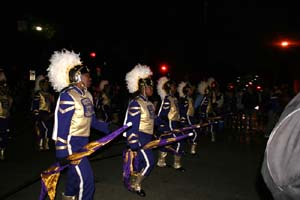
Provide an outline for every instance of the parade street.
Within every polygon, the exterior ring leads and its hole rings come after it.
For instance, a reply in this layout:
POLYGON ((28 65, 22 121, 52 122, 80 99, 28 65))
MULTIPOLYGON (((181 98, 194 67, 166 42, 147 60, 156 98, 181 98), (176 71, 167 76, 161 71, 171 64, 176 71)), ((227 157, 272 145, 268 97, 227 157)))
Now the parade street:
MULTIPOLYGON (((197 155, 191 155, 187 152, 183 159, 183 165, 187 170, 184 172, 179 172, 170 167, 163 168, 155 167, 151 175, 145 180, 143 185, 146 193, 146 197, 141 197, 126 190, 122 181, 122 152, 126 146, 121 136, 111 143, 90 156, 90 159, 94 172, 96 184, 95 199, 124 200, 135 199, 168 200, 168 199, 179 200, 268 200, 272 199, 260 175, 260 166, 266 141, 262 134, 258 133, 249 133, 247 137, 239 137, 245 134, 230 130, 217 134, 215 142, 211 142, 209 134, 204 134, 199 137, 197 155)), ((41 186, 40 177, 40 173, 55 162, 55 153, 52 146, 52 150, 48 151, 38 151, 35 145, 34 137, 30 129, 31 125, 28 121, 20 118, 20 125, 16 126, 14 131, 15 133, 10 143, 7 153, 6 160, 0 162, 0 199, 14 200, 35 199, 39 198, 41 186)), ((62 173, 58 185, 56 199, 61 199, 61 194, 63 191, 65 173, 62 173)), ((173 158, 169 155, 167 158, 168 164, 172 164, 173 158)), ((91 139, 101 137, 101 135, 94 134, 91 139)), ((158 152, 154 151, 156 157, 158 152)))

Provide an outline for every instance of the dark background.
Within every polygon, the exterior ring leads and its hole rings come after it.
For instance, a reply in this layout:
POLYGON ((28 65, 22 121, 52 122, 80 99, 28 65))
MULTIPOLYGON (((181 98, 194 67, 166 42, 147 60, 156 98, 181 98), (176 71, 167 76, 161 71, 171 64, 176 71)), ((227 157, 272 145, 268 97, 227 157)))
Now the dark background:
POLYGON ((93 68, 100 67, 103 75, 109 78, 124 79, 125 73, 138 63, 150 65, 156 75, 160 76, 159 67, 163 62, 168 65, 171 76, 179 80, 185 77, 198 81, 203 77, 212 76, 225 82, 230 81, 236 77, 251 74, 258 74, 270 83, 282 82, 299 79, 299 29, 300 17, 297 3, 290 1, 276 1, 238 0, 224 1, 201 0, 194 3, 189 2, 155 3, 151 2, 129 3, 112 2, 107 3, 87 1, 75 3, 71 2, 44 2, 39 4, 19 3, 9 6, 1 6, 1 43, 0 50, 1 56, 0 65, 7 67, 15 73, 26 74, 29 68, 33 68, 42 74, 48 66, 48 61, 53 51, 66 48, 81 54, 83 62, 93 68), (293 45, 287 48, 280 47, 279 42, 284 39, 294 41, 293 45), (45 32, 34 31, 31 27, 37 23, 48 28, 45 32), (97 57, 93 58, 89 57, 89 52, 97 52, 97 57), (26 24, 20 27, 20 23, 26 24))

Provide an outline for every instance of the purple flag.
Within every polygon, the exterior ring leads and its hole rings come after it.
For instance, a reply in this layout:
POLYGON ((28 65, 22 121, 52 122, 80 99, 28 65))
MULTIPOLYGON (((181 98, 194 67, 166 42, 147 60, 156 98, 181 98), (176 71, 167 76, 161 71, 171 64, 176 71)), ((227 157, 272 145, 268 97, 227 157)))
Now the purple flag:
MULTIPOLYGON (((61 171, 65 168, 69 166, 69 164, 64 164, 62 165, 61 163, 57 162, 46 170, 41 173, 41 178, 42 186, 40 195, 39 200, 43 200, 45 199, 47 194, 49 196, 50 200, 54 200, 56 193, 56 187, 59 177, 61 171)), ((98 140, 91 142, 86 145, 79 151, 71 155, 66 158, 69 163, 74 164, 78 163, 82 158, 90 155, 114 139, 127 129, 128 127, 132 126, 132 125, 131 121, 125 125, 110 134, 103 137, 98 140)))

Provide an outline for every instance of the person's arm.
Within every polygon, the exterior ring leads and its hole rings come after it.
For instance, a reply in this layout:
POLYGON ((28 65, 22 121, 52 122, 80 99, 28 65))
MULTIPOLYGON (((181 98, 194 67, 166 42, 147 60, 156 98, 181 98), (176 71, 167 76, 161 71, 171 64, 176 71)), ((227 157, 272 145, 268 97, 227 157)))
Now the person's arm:
POLYGON ((194 103, 194 109, 196 110, 200 107, 202 100, 202 95, 197 95, 197 96, 194 103))
POLYGON ((67 92, 63 92, 60 96, 57 102, 56 108, 55 111, 55 124, 52 137, 55 141, 56 153, 56 157, 59 158, 64 158, 70 155, 71 152, 68 151, 68 146, 69 144, 68 137, 70 130, 71 120, 74 113, 75 106, 73 99, 69 96, 67 92))
POLYGON ((103 133, 108 134, 110 133, 109 123, 103 122, 105 121, 98 120, 95 114, 92 115, 92 120, 91 127, 103 133))
POLYGON ((171 106, 171 103, 169 99, 167 98, 166 97, 163 101, 158 114, 157 118, 155 119, 155 123, 158 131, 161 132, 163 132, 169 130, 169 123, 168 114, 170 110, 171 106))
POLYGON ((129 104, 126 117, 126 123, 131 122, 132 124, 132 125, 126 132, 127 143, 130 148, 135 151, 141 147, 141 145, 139 141, 139 129, 141 112, 140 105, 134 100, 129 104))

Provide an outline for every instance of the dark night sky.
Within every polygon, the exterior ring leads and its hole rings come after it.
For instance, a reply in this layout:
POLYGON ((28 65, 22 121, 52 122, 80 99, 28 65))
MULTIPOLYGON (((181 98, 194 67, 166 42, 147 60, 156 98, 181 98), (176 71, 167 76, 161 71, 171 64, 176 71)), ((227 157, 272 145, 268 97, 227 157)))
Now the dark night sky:
MULTIPOLYGON (((300 29, 300 15, 297 4, 284 1, 234 0, 229 1, 224 0, 220 1, 203 0, 196 3, 162 3, 158 4, 141 2, 141 4, 133 4, 129 5, 124 3, 106 4, 100 2, 94 3, 90 2, 86 3, 81 2, 77 5, 73 4, 68 9, 53 3, 47 7, 51 11, 39 10, 28 5, 11 11, 7 14, 1 14, 1 23, 14 29, 16 28, 15 20, 26 19, 33 17, 54 25, 57 30, 53 38, 45 42, 40 39, 34 39, 33 44, 38 43, 37 47, 24 42, 24 38, 28 40, 32 36, 25 36, 20 33, 12 34, 8 31, 3 40, 2 53, 3 57, 9 57, 6 49, 17 51, 29 60, 35 57, 36 52, 42 52, 39 62, 44 64, 54 50, 58 50, 64 47, 78 51, 83 55, 92 50, 97 52, 99 62, 105 60, 112 65, 121 68, 126 71, 138 62, 147 64, 157 69, 160 63, 165 62, 170 65, 173 74, 182 75, 190 72, 195 77, 207 75, 211 75, 222 78, 250 73, 259 73, 277 79, 282 76, 296 78, 294 74, 290 74, 286 71, 299 72, 298 67, 300 63, 298 55, 299 47, 295 46, 289 49, 282 49, 272 44, 281 39, 288 38, 298 41, 300 29), (199 70, 201 73, 192 73, 199 70)), ((19 63, 24 59, 20 56, 19 63)), ((89 58, 85 57, 87 63, 89 58)))

